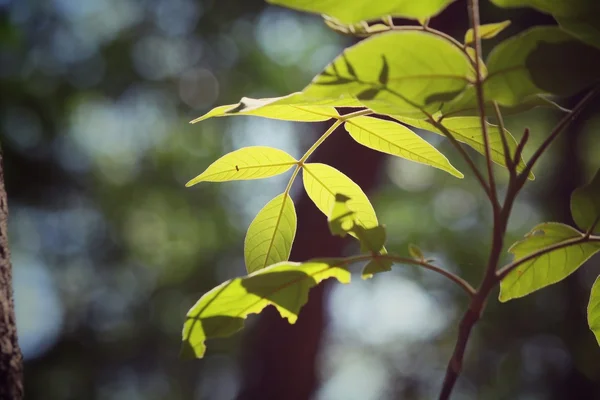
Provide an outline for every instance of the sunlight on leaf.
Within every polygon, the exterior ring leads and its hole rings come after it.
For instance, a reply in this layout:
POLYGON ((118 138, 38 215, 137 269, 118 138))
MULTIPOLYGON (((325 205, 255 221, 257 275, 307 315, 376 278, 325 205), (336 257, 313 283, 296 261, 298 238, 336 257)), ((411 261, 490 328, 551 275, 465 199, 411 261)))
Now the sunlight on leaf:
POLYGON ((594 334, 600 346, 600 275, 596 280, 592 287, 588 306, 587 313, 588 324, 590 328, 594 334))
POLYGON ((320 259, 303 263, 285 262, 273 265, 242 278, 237 278, 227 281, 205 294, 187 313, 182 335, 183 341, 181 355, 187 358, 191 357, 202 358, 206 350, 205 339, 230 336, 241 329, 248 315, 259 313, 269 305, 275 306, 282 317, 292 324, 296 322, 301 308, 308 301, 308 290, 327 278, 335 278, 342 283, 350 283, 350 274, 343 259, 320 259))
POLYGON ((500 105, 513 106, 518 104, 534 94, 553 94, 563 96, 571 95, 600 80, 600 50, 582 43, 557 27, 547 26, 538 26, 510 38, 501 43, 492 50, 487 62, 489 73, 484 85, 486 97, 491 100, 496 100, 500 105))
MULTIPOLYGON (((567 247, 555 250, 524 263, 507 275, 501 282, 499 300, 503 302, 528 295, 533 292, 562 280, 579 268, 583 263, 600 250, 600 242, 591 242, 571 245, 567 247)), ((541 224, 533 228, 524 239, 513 244, 509 250, 515 257, 516 261, 546 247, 581 237, 581 233, 573 228, 563 224, 550 222, 541 224)))
MULTIPOLYGON (((304 98, 302 93, 293 93, 286 96, 273 98, 255 99, 244 97, 238 104, 225 105, 217 107, 213 109, 204 115, 190 122, 195 123, 200 122, 209 118, 242 115, 248 115, 280 120, 310 122, 326 121, 332 118, 337 118, 339 115, 333 106, 332 102, 312 102, 309 105, 304 98)), ((341 103, 335 105, 340 106, 345 105, 341 103)))
POLYGON ((412 0, 266 0, 270 3, 287 7, 298 10, 303 11, 326 15, 335 18, 345 24, 351 24, 366 20, 371 20, 390 15, 412 19, 428 18, 436 15, 441 12, 444 8, 455 0, 420 0, 416 1, 412 0))
MULTIPOLYGON (((447 118, 442 121, 442 125, 451 132, 457 141, 467 144, 481 154, 485 155, 485 150, 479 117, 456 117, 454 118, 447 118)), ((488 123, 487 122, 489 142, 491 151, 492 161, 504 167, 505 165, 504 149, 502 143, 498 126, 488 123)), ((392 117, 399 121, 411 126, 436 133, 445 136, 442 132, 425 120, 413 119, 394 115, 392 117)), ((517 145, 516 141, 509 131, 505 130, 511 155, 514 155, 517 145)), ((518 166, 519 171, 523 170, 525 166, 523 159, 521 159, 518 166)))
POLYGON ((213 163, 201 174, 187 183, 187 187, 194 185, 200 182, 220 182, 236 180, 248 180, 265 178, 274 176, 285 172, 298 162, 294 158, 284 151, 274 148, 262 146, 250 146, 229 153, 223 156, 213 163))
POLYGON ((403 31, 384 33, 370 37, 347 49, 320 73, 304 91, 307 100, 360 98, 363 104, 378 113, 414 116, 423 116, 422 110, 433 113, 439 109, 442 103, 451 100, 466 87, 473 74, 469 58, 460 50, 444 39, 427 32, 403 31))
MULTIPOLYGON (((479 26, 479 34, 482 39, 490 39, 496 36, 509 26, 511 22, 508 20, 498 23, 486 24, 479 26)), ((473 43, 474 39, 474 35, 472 27, 465 33, 464 43, 467 45, 473 43)))
POLYGON ((593 233, 600 233, 600 170, 598 170, 592 181, 585 185, 574 190, 571 197, 571 211, 573 219, 579 228, 585 231, 589 230, 595 223, 595 228, 593 233))
POLYGON ((447 158, 434 147, 408 128, 403 125, 390 121, 364 116, 360 116, 352 119, 345 122, 344 127, 357 142, 369 148, 431 166, 445 171, 458 178, 464 178, 463 174, 450 164, 447 158))
POLYGON ((288 260, 290 254, 296 231, 297 223, 297 218, 293 202, 290 196, 284 193, 276 197, 261 209, 250 225, 245 238, 244 247, 244 254, 247 271, 251 273, 276 263, 288 260))
MULTIPOLYGON (((306 163, 303 168, 303 181, 305 189, 308 195, 322 213, 328 217, 335 202, 335 194, 341 194, 350 199, 347 204, 350 209, 356 213, 356 220, 364 229, 373 228, 379 225, 377 219, 375 212, 368 198, 359 186, 344 174, 336 169, 328 165, 319 163, 306 163)), ((352 232, 351 234, 356 237, 352 232)))

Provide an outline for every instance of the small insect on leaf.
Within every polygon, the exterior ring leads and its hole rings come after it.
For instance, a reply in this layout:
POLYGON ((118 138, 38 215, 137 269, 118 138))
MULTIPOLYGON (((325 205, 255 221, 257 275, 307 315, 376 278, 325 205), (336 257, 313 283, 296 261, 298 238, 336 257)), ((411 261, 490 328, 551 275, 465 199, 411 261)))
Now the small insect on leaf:
POLYGON ((240 172, 239 171, 239 167, 240 166, 236 165, 235 166, 236 171, 240 172))

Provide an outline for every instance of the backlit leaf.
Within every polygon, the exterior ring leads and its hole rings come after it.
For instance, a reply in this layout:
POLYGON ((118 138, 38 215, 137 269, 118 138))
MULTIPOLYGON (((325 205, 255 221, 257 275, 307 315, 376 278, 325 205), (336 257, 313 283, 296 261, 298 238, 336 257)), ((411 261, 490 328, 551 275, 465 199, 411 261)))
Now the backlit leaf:
MULTIPOLYGON (((579 268, 583 263, 600 250, 600 243, 596 242, 575 244, 555 250, 526 262, 512 271, 501 281, 499 298, 501 302, 525 296, 533 292, 562 280, 579 268)), ((514 244, 508 251, 515 255, 515 260, 521 259, 549 246, 561 243, 573 239, 581 237, 581 233, 566 225, 558 223, 543 223, 533 228, 524 239, 514 244)))
POLYGON ((423 253, 419 247, 413 244, 409 244, 408 248, 410 256, 414 259, 418 261, 424 261, 425 258, 423 253))
MULTIPOLYGON (((467 144, 481 154, 485 155, 483 136, 479 117, 457 117, 444 119, 441 124, 451 132, 457 141, 467 144)), ((489 141, 491 152, 492 161, 500 165, 505 166, 504 151, 498 126, 487 123, 489 141)), ((393 115, 392 117, 400 121, 413 127, 430 131, 444 136, 444 134, 426 120, 408 118, 393 115)), ((516 141, 509 131, 505 130, 511 155, 514 155, 517 145, 516 141)), ((517 167, 520 172, 526 165, 522 159, 517 167)))
POLYGON ((259 313, 269 305, 274 305, 284 319, 285 317, 291 325, 296 322, 301 308, 308 300, 309 289, 328 278, 334 278, 343 283, 350 283, 350 274, 343 259, 321 259, 303 263, 285 262, 273 265, 242 278, 236 278, 227 281, 202 296, 187 314, 182 333, 183 343, 181 353, 182 357, 191 357, 202 358, 206 350, 205 339, 229 336, 241 329, 248 315, 259 313))
POLYGON ((600 344, 600 277, 598 277, 592 287, 587 311, 588 324, 590 328, 594 334, 599 344, 600 344))
POLYGON ((599 169, 591 182, 573 191, 571 198, 571 212, 574 220, 578 227, 585 231, 589 230, 595 224, 594 233, 600 233, 600 171, 599 169))
POLYGON ((379 113, 413 116, 423 116, 422 110, 433 113, 439 109, 442 103, 453 98, 465 88, 473 74, 469 58, 459 49, 440 37, 427 32, 405 31, 397 31, 384 33, 370 37, 347 49, 320 73, 304 91, 307 100, 361 98, 362 104, 379 113))
POLYGON ((403 125, 390 121, 364 116, 360 116, 351 119, 345 122, 344 127, 357 142, 369 148, 441 169, 459 178, 463 178, 465 176, 451 165, 447 158, 434 147, 408 128, 403 125))
POLYGON ((234 151, 223 156, 213 163, 201 174, 187 183, 186 186, 191 186, 201 182, 219 182, 237 180, 248 180, 265 178, 277 175, 285 172, 297 162, 294 158, 284 151, 274 148, 262 146, 250 146, 234 151))
MULTIPOLYGON (((510 25, 510 21, 507 20, 502 22, 496 23, 486 24, 479 26, 479 34, 481 39, 490 39, 495 37, 507 27, 510 25)), ((464 43, 468 45, 474 42, 474 36, 473 29, 471 28, 465 33, 464 43)))
POLYGON ((284 193, 276 197, 261 209, 250 225, 245 238, 244 249, 245 262, 248 273, 251 273, 276 263, 288 260, 296 231, 297 223, 297 218, 293 202, 290 196, 284 193))
POLYGON ((334 18, 345 24, 351 24, 366 20, 371 20, 383 17, 388 15, 413 19, 428 18, 438 14, 449 4, 455 0, 420 0, 416 1, 412 0, 266 0, 270 3, 287 7, 298 10, 320 14, 324 14, 334 18))
POLYGON ((501 43, 492 50, 487 62, 489 73, 484 85, 485 96, 505 106, 514 106, 535 94, 553 94, 563 96, 574 94, 600 79, 600 50, 580 42, 559 28, 551 26, 539 26, 512 37, 501 43))
MULTIPOLYGON (((244 97, 238 104, 225 105, 217 107, 213 109, 204 115, 190 122, 196 123, 212 117, 219 117, 241 115, 249 115, 281 120, 310 122, 325 121, 339 116, 332 104, 334 102, 312 102, 309 104, 304 98, 302 93, 293 93, 286 96, 273 98, 255 99, 244 97)), ((343 104, 335 104, 339 106, 343 106, 343 104)))
POLYGON ((356 222, 366 229, 379 226, 375 212, 370 202, 365 194, 359 186, 344 174, 331 166, 319 163, 306 163, 303 168, 303 181, 305 189, 308 195, 320 211, 328 217, 335 202, 335 198, 336 194, 342 194, 350 199, 347 204, 349 209, 356 213, 356 222))

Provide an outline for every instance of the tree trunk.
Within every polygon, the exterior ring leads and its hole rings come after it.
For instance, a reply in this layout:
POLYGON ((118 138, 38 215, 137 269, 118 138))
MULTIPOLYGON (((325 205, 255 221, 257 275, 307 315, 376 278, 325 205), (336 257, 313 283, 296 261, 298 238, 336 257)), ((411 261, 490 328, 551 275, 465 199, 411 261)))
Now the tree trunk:
POLYGON ((0 400, 17 400, 23 398, 22 355, 18 344, 12 287, 12 271, 8 241, 8 229, 7 224, 8 212, 7 197, 4 184, 4 174, 2 162, 2 154, 0 151, 0 400))

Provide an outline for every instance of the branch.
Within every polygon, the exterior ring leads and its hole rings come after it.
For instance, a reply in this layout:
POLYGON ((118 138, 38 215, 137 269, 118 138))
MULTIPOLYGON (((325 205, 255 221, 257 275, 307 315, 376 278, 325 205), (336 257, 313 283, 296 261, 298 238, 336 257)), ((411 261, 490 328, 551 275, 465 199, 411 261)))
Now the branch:
POLYGON ((516 175, 516 165, 518 165, 518 161, 514 162, 511 157, 510 150, 506 136, 504 121, 501 112, 500 108, 495 100, 493 103, 494 110, 498 121, 499 132, 502 142, 504 154, 505 162, 506 166, 509 171, 510 176, 513 177, 516 175))
POLYGON ((588 104, 600 91, 600 86, 593 89, 589 92, 584 97, 571 111, 571 112, 564 116, 555 127, 550 134, 533 155, 520 176, 520 185, 522 186, 525 182, 534 165, 554 140, 572 120, 574 120, 588 104))
POLYGON ((474 288, 465 280, 449 271, 443 269, 439 267, 424 261, 421 261, 410 258, 400 257, 387 254, 374 256, 372 258, 386 259, 395 263, 399 263, 420 266, 424 268, 435 272, 449 279, 455 283, 465 291, 468 295, 472 297, 476 292, 474 288))

